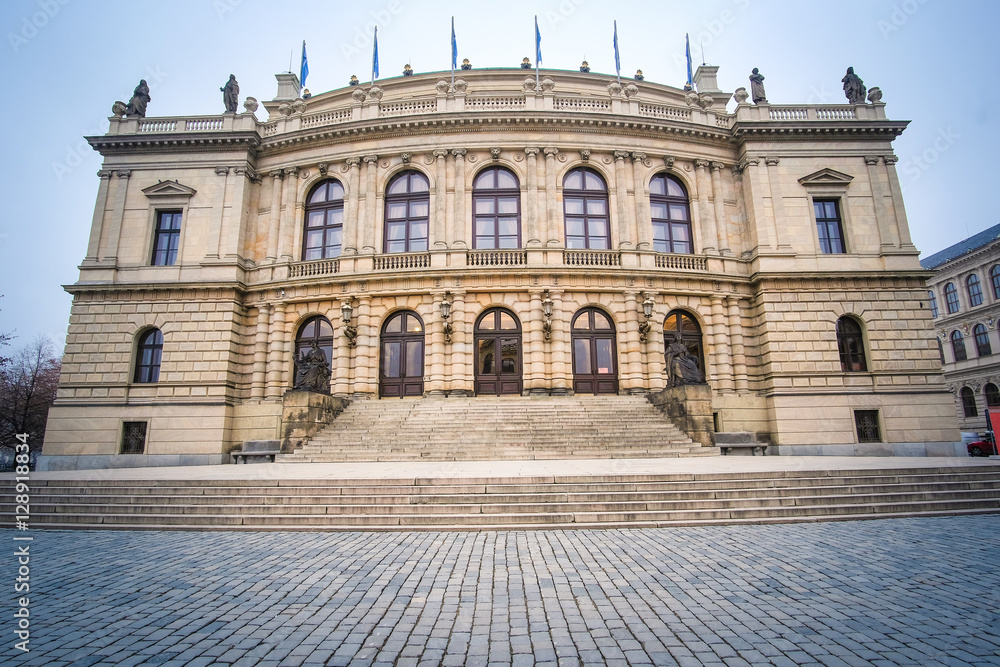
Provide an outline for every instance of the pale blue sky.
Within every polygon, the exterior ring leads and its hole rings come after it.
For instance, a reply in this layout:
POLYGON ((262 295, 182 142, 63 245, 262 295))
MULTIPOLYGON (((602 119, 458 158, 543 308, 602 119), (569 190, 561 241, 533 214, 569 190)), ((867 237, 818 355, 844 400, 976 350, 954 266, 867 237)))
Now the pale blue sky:
POLYGON ((8 101, 2 112, 5 155, 1 168, 6 204, 0 228, 0 331, 16 330, 19 345, 42 333, 63 346, 71 299, 60 286, 74 282, 86 249, 101 161, 81 137, 105 131, 113 101, 127 100, 140 77, 151 87, 150 116, 210 114, 223 111, 220 89, 231 73, 237 74, 242 97, 272 98, 277 91, 274 74, 287 69, 291 52, 296 72, 302 39, 308 42, 310 73, 307 83, 313 94, 345 85, 352 73, 365 81, 370 75, 370 28, 378 22, 381 78, 397 76, 408 61, 417 72, 444 70, 450 65, 450 17, 454 12, 460 57, 479 67, 516 66, 533 51, 533 15, 538 14, 545 68, 575 70, 585 56, 595 72, 613 73, 612 22, 617 18, 623 76, 642 68, 648 80, 678 86, 684 84, 684 32, 691 34, 693 56, 720 66, 719 83, 724 91, 747 85, 751 68, 760 67, 771 104, 843 103, 841 79, 851 65, 868 85, 882 88, 889 118, 914 121, 895 145, 913 240, 926 256, 998 222, 988 198, 998 180, 1000 132, 990 129, 1000 106, 1000 52, 995 35, 1000 3, 964 0, 841 0, 836 3, 777 0, 655 1, 553 0, 449 3, 415 0, 274 3, 261 0, 175 0, 169 3, 110 3, 79 0, 5 0, 0 6, 0 84, 8 101))

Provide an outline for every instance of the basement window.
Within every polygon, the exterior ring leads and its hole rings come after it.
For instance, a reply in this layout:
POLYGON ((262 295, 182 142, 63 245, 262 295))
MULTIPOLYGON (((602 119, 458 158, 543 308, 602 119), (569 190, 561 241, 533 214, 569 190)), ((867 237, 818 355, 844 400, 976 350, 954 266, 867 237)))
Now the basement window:
POLYGON ((857 433, 859 443, 876 443, 883 442, 880 431, 878 410, 855 410, 854 414, 857 433))
POLYGON ((144 454, 147 425, 147 421, 140 421, 138 422, 123 422, 121 449, 121 454, 144 454))

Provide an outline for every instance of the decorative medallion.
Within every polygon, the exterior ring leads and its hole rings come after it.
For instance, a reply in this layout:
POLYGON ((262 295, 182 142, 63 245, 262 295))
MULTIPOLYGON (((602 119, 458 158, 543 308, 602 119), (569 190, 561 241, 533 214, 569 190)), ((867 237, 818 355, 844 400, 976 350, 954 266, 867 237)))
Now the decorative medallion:
POLYGON ((609 155, 604 155, 601 160, 604 164, 608 165, 612 164, 613 160, 613 158, 609 155))

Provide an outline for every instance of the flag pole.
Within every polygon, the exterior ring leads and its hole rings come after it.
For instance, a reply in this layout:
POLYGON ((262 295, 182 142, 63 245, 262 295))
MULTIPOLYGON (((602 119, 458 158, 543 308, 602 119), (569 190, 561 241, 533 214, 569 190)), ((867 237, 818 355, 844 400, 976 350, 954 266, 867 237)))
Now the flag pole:
POLYGON ((451 62, 451 86, 454 90, 455 73, 455 69, 457 54, 457 45, 454 24, 454 15, 451 18, 451 49, 452 53, 451 62))
POLYGON ((621 82, 620 71, 620 64, 618 43, 617 30, 617 23, 615 19, 614 24, 614 39, 615 59, 616 67, 617 81, 620 87, 621 82))
POLYGON ((537 14, 534 18, 535 24, 536 57, 535 70, 536 68, 536 92, 539 87, 539 73, 540 51, 540 34, 537 22, 537 14))
POLYGON ((374 86, 375 72, 377 64, 377 24, 374 30, 373 53, 372 70, 371 85, 374 86))

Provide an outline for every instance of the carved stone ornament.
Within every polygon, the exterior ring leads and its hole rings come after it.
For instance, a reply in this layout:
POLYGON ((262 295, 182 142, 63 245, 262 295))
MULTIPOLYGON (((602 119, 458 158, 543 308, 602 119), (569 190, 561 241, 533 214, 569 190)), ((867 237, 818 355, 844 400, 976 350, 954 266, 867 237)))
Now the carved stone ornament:
POLYGON ((630 82, 624 86, 624 93, 627 98, 631 98, 636 96, 639 92, 638 86, 634 83, 630 82))
MULTIPOLYGON (((435 159, 435 156, 437 156, 439 151, 435 151, 433 156, 427 155, 429 156, 425 156, 424 161, 425 165, 432 165, 435 159)), ((446 151, 440 151, 443 152, 445 156, 446 155, 446 151)))
POLYGON ((491 159, 494 161, 499 161, 501 150, 500 148, 495 147, 489 149, 490 151, 491 159))
POLYGON ((745 87, 738 87, 735 92, 733 96, 737 103, 738 104, 746 104, 749 97, 749 93, 745 87))
POLYGON ((127 110, 127 106, 124 102, 120 101, 115 101, 112 108, 112 114, 117 117, 121 117, 126 115, 127 110))
POLYGON ((711 108, 714 104, 714 99, 709 93, 705 93, 700 96, 699 100, 699 104, 703 109, 707 109, 711 108))
POLYGON ((685 100, 689 107, 698 107, 700 102, 699 96, 696 92, 692 91, 688 91, 685 95, 685 100))
POLYGON ((557 158, 560 162, 566 162, 568 158, 567 159, 567 155, 563 153, 558 155, 557 158))
POLYGON ((403 164, 409 164, 411 160, 412 156, 412 154, 407 152, 400 155, 403 164))
POLYGON ((244 107, 248 113, 252 113, 256 112, 259 107, 259 104, 256 98, 248 96, 244 103, 244 107))
POLYGON ((383 89, 376 85, 372 85, 368 91, 368 96, 373 100, 377 102, 380 101, 383 95, 383 89))
POLYGON ((551 78, 547 77, 543 79, 542 78, 541 82, 542 92, 553 92, 555 85, 554 81, 551 78))
POLYGON ((535 79, 528 77, 523 80, 522 84, 522 88, 525 93, 535 91, 535 79))
POLYGON ((327 174, 328 168, 328 164, 326 163, 318 163, 317 168, 321 176, 325 176, 327 174))
POLYGON ((868 90, 867 101, 873 103, 877 103, 881 102, 882 98, 882 91, 877 87, 873 87, 868 90))
POLYGON ((663 156, 663 160, 665 165, 668 169, 672 169, 674 167, 675 159, 673 156, 663 156))
POLYGON ((287 102, 282 102, 278 108, 279 114, 287 117, 292 114, 292 109, 291 105, 287 102))
POLYGON ((455 92, 461 94, 465 94, 467 89, 467 82, 461 78, 455 80, 453 88, 455 92))
POLYGON ((608 84, 607 89, 609 95, 613 97, 617 97, 621 95, 622 91, 622 86, 616 82, 613 81, 608 84))
POLYGON ((604 164, 608 165, 612 164, 613 160, 613 158, 609 155, 604 155, 601 160, 604 164))
POLYGON ((352 90, 352 97, 354 101, 358 103, 362 103, 365 99, 367 95, 366 91, 359 87, 352 90))
POLYGON ((450 85, 449 81, 443 79, 438 81, 435 85, 435 89, 439 95, 447 95, 450 89, 450 85))
POLYGON ((292 113, 297 114, 301 114, 305 112, 307 105, 304 99, 298 98, 291 103, 292 113))
POLYGON ((390 164, 390 160, 388 159, 383 159, 379 162, 379 166, 383 168, 388 168, 390 164))
POLYGON ((478 155, 474 153, 467 155, 467 161, 471 163, 475 163, 478 159, 478 155))
POLYGON ((579 151, 580 153, 581 160, 585 162, 589 161, 591 153, 591 151, 587 149, 583 149, 579 151))

